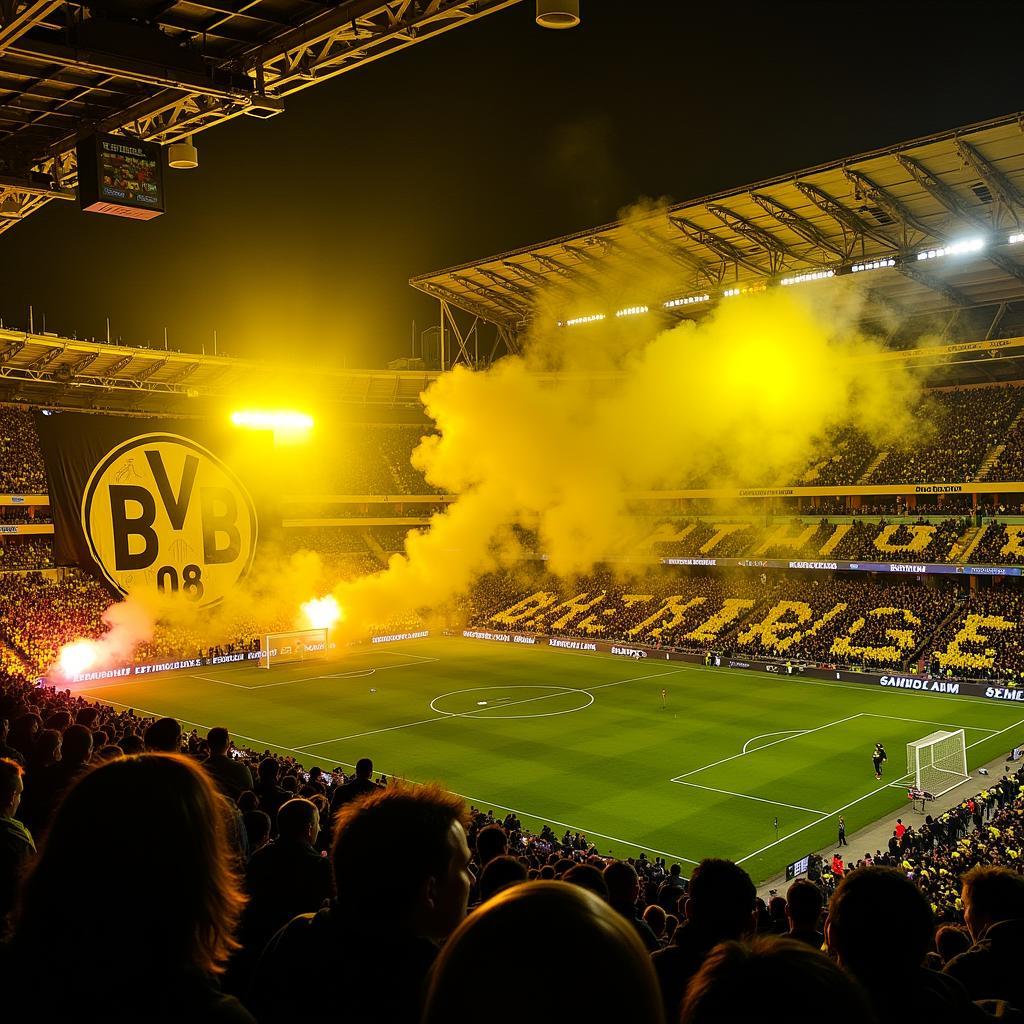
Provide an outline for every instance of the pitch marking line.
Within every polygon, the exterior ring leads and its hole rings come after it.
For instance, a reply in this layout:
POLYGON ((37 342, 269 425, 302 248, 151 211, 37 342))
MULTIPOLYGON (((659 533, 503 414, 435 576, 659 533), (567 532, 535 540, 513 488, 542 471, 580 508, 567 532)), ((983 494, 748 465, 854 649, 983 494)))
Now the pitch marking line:
POLYGON ((795 729, 791 730, 782 730, 760 734, 751 738, 744 743, 742 749, 742 753, 748 753, 748 746, 756 740, 773 736, 803 734, 808 731, 804 729, 795 729))
MULTIPOLYGON (((741 864, 790 839, 819 823, 816 821, 797 829, 736 861, 736 863, 741 864)), ((853 806, 878 794, 882 790, 876 789, 830 812, 828 816, 838 815, 853 806)), ((997 736, 1024 725, 1024 717, 1018 721, 996 732, 992 736, 988 736, 967 745, 967 749, 988 741, 997 736)))
POLYGON ((983 727, 961 725, 956 723, 940 722, 910 718, 900 716, 886 715, 866 712, 862 714, 866 717, 874 717, 901 721, 944 726, 948 728, 961 729, 967 731, 978 731, 982 732, 995 733, 996 730, 983 727))
MULTIPOLYGON (((301 750, 317 746, 386 732, 395 731, 454 718, 463 719, 491 709, 484 707, 458 714, 439 712, 435 717, 350 735, 335 737, 302 745, 301 750)), ((684 669, 678 669, 663 673, 659 672, 638 677, 632 677, 593 686, 576 688, 576 692, 584 692, 644 680, 662 675, 674 674, 684 669)), ((545 700, 564 695, 564 688, 557 692, 515 701, 510 700, 501 707, 510 707, 517 704, 522 704, 545 700)), ((498 687, 489 687, 481 689, 492 689, 498 687)), ((529 717, 527 716, 508 716, 512 717, 529 717)), ((572 711, 584 710, 580 708, 572 711)))
MULTIPOLYGON (((477 806, 501 809, 539 821, 560 826, 589 836, 594 836, 633 847, 638 850, 651 852, 682 862, 696 865, 701 862, 672 852, 657 849, 652 846, 618 838, 591 830, 542 815, 461 793, 455 794, 477 806)), ((291 747, 263 739, 232 732, 231 735, 248 742, 306 757, 309 751, 291 747)), ((161 717, 164 713, 146 709, 105 698, 99 698, 102 702, 115 706, 133 710, 146 716, 161 717)), ((211 726, 175 716, 180 723, 191 725, 208 731, 211 726)), ((330 762, 341 766, 355 768, 354 764, 329 757, 330 762)), ((413 785, 423 785, 415 780, 401 779, 413 785)), ((401 777, 382 772, 386 776, 396 780, 401 777)))
POLYGON ((681 780, 671 780, 677 784, 716 793, 783 807, 804 811, 824 817, 828 816, 830 812, 765 798, 693 783, 681 780))
POLYGON ((690 776, 750 754, 763 751, 773 746, 786 742, 799 736, 805 736, 862 717, 862 712, 809 729, 788 735, 752 750, 744 750, 739 753, 718 760, 672 778, 670 782, 677 782, 690 776))

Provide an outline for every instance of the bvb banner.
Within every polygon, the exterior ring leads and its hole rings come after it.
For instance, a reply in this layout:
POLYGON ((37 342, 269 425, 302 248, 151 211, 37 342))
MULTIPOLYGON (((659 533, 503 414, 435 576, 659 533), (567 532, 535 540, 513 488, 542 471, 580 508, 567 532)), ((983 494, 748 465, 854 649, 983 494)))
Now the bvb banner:
POLYGON ((259 535, 256 505, 244 478, 255 464, 253 435, 247 435, 244 456, 237 437, 201 423, 67 413, 35 414, 46 465, 54 524, 54 552, 56 565, 76 565, 102 576, 122 596, 150 591, 175 594, 201 608, 220 602, 251 568, 259 535))

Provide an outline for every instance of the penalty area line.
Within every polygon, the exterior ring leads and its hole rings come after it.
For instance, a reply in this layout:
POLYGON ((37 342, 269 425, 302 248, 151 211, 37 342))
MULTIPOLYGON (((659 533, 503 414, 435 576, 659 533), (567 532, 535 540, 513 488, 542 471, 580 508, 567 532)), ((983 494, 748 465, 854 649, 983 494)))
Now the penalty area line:
MULTIPOLYGON (((737 864, 741 864, 798 835, 820 823, 823 818, 797 829, 736 861, 737 864)), ((879 794, 893 784, 889 783, 885 786, 871 791, 828 813, 828 818, 837 815, 861 802, 879 794)), ((989 741, 995 736, 1000 735, 1024 724, 1024 718, 989 736, 966 745, 966 750, 989 741)), ((971 776, 963 782, 971 781, 971 776)), ((908 777, 904 774, 900 779, 908 777)))
POLYGON ((825 811, 752 795, 697 784, 680 780, 671 780, 676 784, 720 794, 803 811, 815 814, 823 817, 828 816, 830 812, 825 811))

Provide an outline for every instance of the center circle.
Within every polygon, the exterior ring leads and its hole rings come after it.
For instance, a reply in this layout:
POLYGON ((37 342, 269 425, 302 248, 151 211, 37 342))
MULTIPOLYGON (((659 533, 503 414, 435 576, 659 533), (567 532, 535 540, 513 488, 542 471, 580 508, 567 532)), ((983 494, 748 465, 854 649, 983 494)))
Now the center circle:
POLYGON ((431 710, 448 717, 465 717, 477 719, 518 719, 550 717, 578 712, 594 703, 594 695, 585 690, 546 684, 478 687, 447 692, 436 697, 430 703, 431 710))

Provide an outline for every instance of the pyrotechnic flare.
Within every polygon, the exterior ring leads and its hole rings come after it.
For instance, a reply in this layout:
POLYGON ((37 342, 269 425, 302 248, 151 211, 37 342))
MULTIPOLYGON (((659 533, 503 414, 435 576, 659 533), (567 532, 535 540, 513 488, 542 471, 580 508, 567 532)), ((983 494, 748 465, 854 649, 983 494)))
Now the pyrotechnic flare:
POLYGON ((333 595, 329 594, 321 598, 314 598, 304 603, 300 607, 301 616, 300 623, 300 628, 320 628, 329 629, 344 618, 343 612, 336 599, 333 595))

